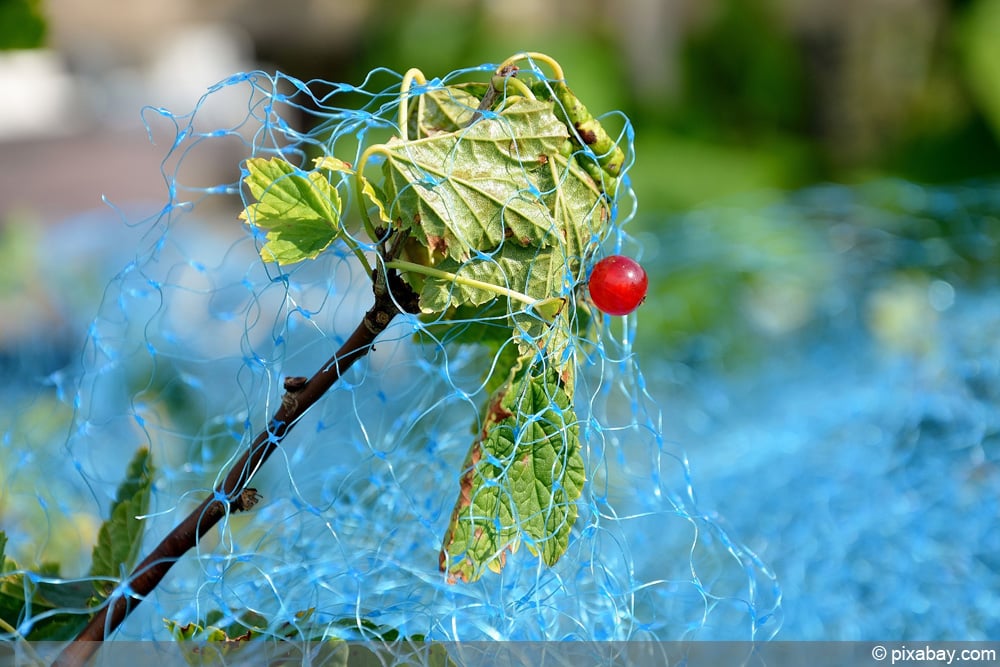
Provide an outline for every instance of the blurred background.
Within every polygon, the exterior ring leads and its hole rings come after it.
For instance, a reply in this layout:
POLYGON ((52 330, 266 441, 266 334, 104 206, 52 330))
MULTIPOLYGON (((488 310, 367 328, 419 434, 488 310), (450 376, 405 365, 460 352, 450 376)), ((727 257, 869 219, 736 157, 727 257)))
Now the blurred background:
MULTIPOLYGON (((665 409, 665 435, 688 451, 703 496, 774 569, 786 592, 785 638, 996 638, 1000 613, 984 596, 999 583, 997 512, 1000 373, 997 367, 997 241, 1000 229, 1000 0, 572 0, 294 1, 0 0, 0 258, 0 368, 5 396, 32 387, 37 418, 2 416, 8 481, 0 512, 12 512, 13 455, 28 442, 55 440, 68 410, 37 399, 51 376, 73 360, 109 278, 127 261, 135 242, 125 222, 154 214, 168 196, 160 163, 170 145, 151 143, 139 111, 146 105, 186 114, 210 85, 240 71, 277 69, 299 78, 359 83, 373 67, 422 68, 430 77, 534 49, 560 60, 577 95, 596 113, 622 109, 634 123, 636 164, 631 174, 640 207, 628 230, 652 278, 649 302, 640 311, 635 343, 652 392, 665 409)), ((189 161, 192 181, 233 182, 238 153, 221 152, 189 161)), ((220 124, 247 113, 243 107, 213 108, 220 124)))
MULTIPOLYGON (((151 144, 139 112, 146 104, 180 114, 190 111, 208 86, 240 70, 278 69, 304 80, 315 77, 358 84, 372 67, 421 68, 433 77, 461 66, 497 61, 518 50, 542 50, 555 56, 571 74, 576 93, 596 112, 623 109, 635 123, 637 164, 631 174, 641 207, 632 233, 661 230, 668 216, 747 192, 776 194, 821 182, 852 184, 897 177, 918 184, 953 183, 995 176, 1000 170, 1000 7, 998 0, 671 0, 508 2, 445 0, 407 2, 299 0, 283 6, 250 0, 120 4, 105 0, 1 0, 0 19, 0 83, 6 92, 0 111, 0 219, 3 243, 20 248, 30 235, 89 212, 93 226, 121 219, 99 199, 102 195, 118 206, 144 205, 156 210, 166 188, 158 167, 168 147, 151 144)), ((24 339, 35 343, 38 321, 50 335, 59 334, 61 305, 48 303, 37 291, 38 278, 28 265, 6 274, 3 297, 20 316, 0 323, 0 351, 24 339)), ((234 154, 221 153, 190 165, 213 178, 232 175, 234 154)), ((689 332, 690 321, 674 323, 689 332)))

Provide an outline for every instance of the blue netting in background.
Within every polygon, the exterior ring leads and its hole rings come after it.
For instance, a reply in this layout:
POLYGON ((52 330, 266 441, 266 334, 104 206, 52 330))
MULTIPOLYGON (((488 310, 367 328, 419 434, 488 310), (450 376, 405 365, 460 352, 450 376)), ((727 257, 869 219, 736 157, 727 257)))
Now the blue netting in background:
MULTIPOLYGON (((185 621, 255 611, 276 623, 297 623, 306 608, 335 632, 363 631, 362 619, 439 639, 770 639, 784 639, 987 638, 996 635, 997 536, 996 401, 1000 396, 994 251, 1000 200, 993 186, 930 189, 890 182, 869 188, 816 188, 777 202, 698 210, 633 238, 622 228, 635 214, 626 191, 609 245, 644 259, 654 285, 649 304, 629 318, 605 318, 598 341, 578 341, 583 361, 576 393, 587 480, 568 553, 551 569, 521 549, 500 573, 469 584, 447 584, 436 561, 484 393, 481 377, 492 361, 473 346, 417 345, 418 318, 400 316, 380 338, 372 354, 348 373, 295 430, 253 481, 264 499, 252 512, 231 516, 184 559, 118 632, 119 639, 166 638, 165 618, 185 621), (678 336, 671 316, 700 303, 655 285, 708 285, 703 296, 720 304, 702 331, 678 336)), ((321 150, 351 161, 364 141, 392 132, 400 75, 379 70, 358 87, 255 73, 236 76, 211 89, 191 115, 147 110, 151 133, 171 145, 162 167, 170 201, 158 215, 127 224, 117 273, 88 332, 81 365, 48 376, 45 391, 12 393, 3 427, 4 525, 20 563, 58 555, 62 581, 84 577, 92 536, 136 447, 149 446, 158 469, 144 551, 198 503, 276 409, 285 376, 310 374, 343 342, 371 302, 369 280, 346 249, 334 247, 314 261, 282 269, 260 262, 257 239, 240 221, 239 164, 227 183, 197 181, 198 154, 240 148, 246 156, 274 153, 306 159, 321 150), (235 98, 246 112, 226 126, 211 109, 235 98)), ((428 82, 431 87, 494 69, 489 65, 428 82)))
MULTIPOLYGON (((695 637, 766 638, 778 628, 779 594, 773 575, 757 557, 695 503, 683 451, 662 439, 661 418, 632 352, 636 319, 605 318, 599 340, 575 342, 582 362, 576 392, 587 481, 568 553, 553 567, 546 567, 524 549, 510 556, 502 573, 467 584, 446 584, 437 556, 458 488, 458 477, 487 393, 482 376, 494 360, 473 345, 418 344, 414 337, 426 325, 405 315, 381 335, 371 355, 347 373, 298 426, 252 483, 265 500, 250 513, 231 516, 193 551, 115 635, 121 639, 168 637, 163 618, 194 622, 221 611, 223 621, 253 611, 276 625, 299 622, 301 611, 313 610, 310 621, 355 636, 370 622, 435 639, 611 639, 695 637)), ((49 494, 35 494, 43 515, 105 515, 125 463, 139 446, 150 447, 158 472, 146 527, 147 549, 202 499, 278 406, 284 376, 312 374, 343 342, 371 302, 370 280, 345 247, 333 247, 316 260, 284 268, 260 262, 258 238, 235 216, 241 210, 239 164, 234 163, 231 183, 201 183, 192 179, 198 156, 242 145, 246 155, 277 155, 301 165, 319 153, 357 162, 364 143, 394 134, 401 76, 377 69, 362 85, 353 86, 256 73, 237 75, 211 89, 188 116, 156 108, 144 111, 153 138, 166 136, 171 145, 162 167, 170 202, 156 216, 129 224, 136 236, 134 254, 110 284, 87 335, 81 370, 49 378, 73 411, 69 436, 59 448, 50 445, 45 459, 60 461, 59 508, 48 506, 49 494), (211 107, 237 96, 247 112, 229 127, 220 127, 211 107)), ((635 211, 626 180, 618 193, 610 247, 640 250, 621 228, 635 211)), ((494 67, 488 66, 429 81, 416 94, 494 67)), ((40 460, 23 460, 18 475, 30 476, 40 460)), ((631 130, 626 121, 619 140, 630 144, 631 130)), ((26 633, 37 619, 27 616, 19 628, 26 633)), ((75 574, 64 562, 63 578, 75 574)))
POLYGON ((784 621, 778 638, 815 640, 936 639, 991 639, 999 632, 997 603, 991 593, 1000 583, 997 564, 1000 412, 1000 294, 997 290, 997 240, 1000 236, 1000 188, 990 181, 947 187, 924 187, 899 180, 855 186, 818 186, 795 193, 718 205, 675 217, 666 230, 647 238, 647 249, 656 255, 653 281, 665 286, 660 313, 646 313, 640 324, 659 317, 666 336, 678 341, 670 358, 644 356, 643 370, 661 379, 655 392, 666 407, 665 434, 688 445, 700 502, 718 511, 771 566, 782 586, 784 621), (713 316, 677 307, 677 303, 716 303, 713 316), (691 331, 691 319, 708 321, 705 332, 691 331), (683 297, 690 285, 697 285, 699 300, 683 297))

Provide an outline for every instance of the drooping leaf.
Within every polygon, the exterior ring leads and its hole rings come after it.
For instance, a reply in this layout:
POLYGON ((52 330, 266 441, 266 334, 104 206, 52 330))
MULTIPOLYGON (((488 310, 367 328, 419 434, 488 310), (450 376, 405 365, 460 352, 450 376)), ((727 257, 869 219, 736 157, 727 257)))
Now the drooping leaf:
POLYGON ((260 251, 262 259, 285 265, 316 257, 332 243, 341 232, 341 200, 336 187, 319 171, 304 172, 280 158, 251 158, 246 161, 247 174, 243 180, 252 197, 258 202, 248 204, 239 217, 250 224, 266 231, 266 241, 260 251))
POLYGON ((136 563, 144 531, 144 522, 139 517, 148 513, 154 470, 148 448, 140 448, 129 463, 124 480, 120 484, 108 519, 102 525, 98 534, 98 540, 93 550, 90 576, 95 577, 94 585, 99 596, 106 597, 114 590, 115 582, 123 573, 131 571, 136 563))
POLYGON ((520 100, 498 114, 484 115, 466 128, 411 141, 394 140, 385 145, 384 186, 391 219, 396 220, 435 255, 462 261, 481 251, 495 249, 506 238, 525 246, 542 243, 554 228, 552 217, 530 175, 547 161, 547 155, 555 152, 568 136, 566 128, 553 114, 551 102, 520 100))
POLYGON ((553 373, 529 368, 498 390, 488 404, 482 432, 473 445, 467 458, 459 495, 443 543, 439 563, 449 582, 475 581, 487 570, 499 572, 505 564, 507 552, 515 552, 522 543, 548 565, 555 564, 568 548, 570 533, 578 512, 576 502, 581 493, 585 475, 579 440, 579 429, 570 400, 553 373))

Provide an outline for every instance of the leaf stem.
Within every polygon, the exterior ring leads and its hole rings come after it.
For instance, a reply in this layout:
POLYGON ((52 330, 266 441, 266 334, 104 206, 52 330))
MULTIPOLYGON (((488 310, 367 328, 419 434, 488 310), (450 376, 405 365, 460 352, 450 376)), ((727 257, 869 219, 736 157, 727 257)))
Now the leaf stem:
POLYGON ((367 275, 372 275, 373 269, 362 249, 351 239, 346 234, 342 237, 346 245, 350 248, 352 252, 359 261, 364 269, 367 275))
POLYGON ((404 75, 400 87, 399 118, 398 123, 400 136, 403 141, 408 140, 407 132, 408 122, 408 109, 409 93, 413 81, 417 81, 420 85, 424 85, 427 81, 425 76, 419 68, 410 68, 404 75))
POLYGON ((515 89, 517 93, 526 98, 526 99, 535 100, 536 96, 534 94, 526 84, 513 76, 504 76, 500 77, 494 77, 494 81, 491 81, 491 85, 498 90, 502 90, 496 84, 495 78, 501 79, 501 85, 515 89))
POLYGON ((564 80, 564 73, 560 64, 552 57, 544 53, 528 51, 516 54, 505 60, 500 66, 498 70, 523 60, 532 60, 542 62, 546 64, 552 69, 555 79, 564 80))
POLYGON ((492 292, 497 294, 528 305, 535 305, 539 300, 530 296, 505 287, 455 274, 419 264, 403 260, 394 260, 386 263, 387 268, 416 273, 433 277, 473 288, 492 292))
POLYGON ((355 194, 364 227, 366 232, 373 241, 379 241, 379 235, 372 224, 369 218, 364 191, 364 184, 363 171, 369 159, 375 154, 379 152, 385 152, 385 148, 384 144, 374 144, 366 148, 361 155, 358 162, 354 178, 355 194))

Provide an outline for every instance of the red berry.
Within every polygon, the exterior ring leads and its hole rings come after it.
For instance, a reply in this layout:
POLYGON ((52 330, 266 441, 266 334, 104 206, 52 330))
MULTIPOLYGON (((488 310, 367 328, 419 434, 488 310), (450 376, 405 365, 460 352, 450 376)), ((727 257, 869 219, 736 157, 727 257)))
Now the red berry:
POLYGON ((613 254, 598 261, 593 268, 589 282, 590 295, 594 303, 601 311, 614 316, 626 315, 634 311, 644 300, 647 294, 648 280, 646 272, 636 261, 628 257, 613 254))

